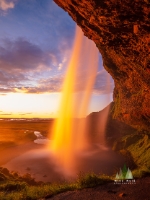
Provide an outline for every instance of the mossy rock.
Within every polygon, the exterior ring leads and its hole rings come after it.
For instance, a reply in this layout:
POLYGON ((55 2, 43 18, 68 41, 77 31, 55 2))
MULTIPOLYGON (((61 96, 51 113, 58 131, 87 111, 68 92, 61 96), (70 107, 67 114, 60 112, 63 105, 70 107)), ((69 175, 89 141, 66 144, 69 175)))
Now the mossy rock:
MULTIPOLYGON (((137 169, 141 169, 140 171, 141 171, 140 174, 146 174, 144 173, 150 171, 150 136, 146 134, 135 134, 133 135, 129 135, 125 136, 118 141, 115 142, 113 148, 113 150, 120 152, 123 156, 124 155, 127 159, 129 154, 130 155, 129 158, 130 160, 132 157, 133 162, 137 167, 137 169), (142 170, 143 169, 144 167, 144 170, 142 170)), ((138 175, 138 171, 136 172, 138 175)))

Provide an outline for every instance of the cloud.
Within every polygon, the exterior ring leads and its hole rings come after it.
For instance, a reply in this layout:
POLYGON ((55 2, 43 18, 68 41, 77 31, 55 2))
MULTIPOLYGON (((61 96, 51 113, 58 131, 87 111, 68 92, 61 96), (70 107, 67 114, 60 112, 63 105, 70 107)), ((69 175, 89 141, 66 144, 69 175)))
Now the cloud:
MULTIPOLYGON (((1 94, 0 92, 0 96, 6 96, 8 94, 3 93, 1 94)), ((1 112, 1 111, 0 110, 0 112, 1 112)))
MULTIPOLYGON (((11 92, 15 92, 13 88, 9 88, 8 86, 7 89, 5 85, 5 88, 1 87, 0 88, 0 92, 6 93, 11 92)), ((4 95, 4 94, 3 93, 3 95, 4 95)))
POLYGON ((38 93, 52 91, 56 88, 56 90, 60 90, 60 84, 62 78, 60 71, 60 64, 61 66, 61 70, 64 65, 67 59, 63 55, 61 59, 60 52, 50 51, 46 51, 42 50, 39 46, 32 43, 22 38, 20 38, 15 41, 11 41, 7 39, 3 40, 3 45, 0 46, 0 93, 9 92, 21 92, 38 93), (58 71, 58 78, 56 75, 58 71))
POLYGON ((34 113, 21 113, 18 115, 29 115, 34 113))
POLYGON ((6 10, 11 9, 15 7, 15 4, 13 0, 12 1, 4 0, 0 0, 0 9, 4 11, 8 11, 6 10))
POLYGON ((103 94, 112 93, 114 88, 114 84, 113 80, 110 76, 106 71, 107 70, 102 69, 104 70, 99 71, 97 74, 93 90, 93 92, 99 94, 103 94))
MULTIPOLYGON (((113 92, 114 84, 113 80, 107 72, 104 69, 96 73, 95 81, 93 87, 92 92, 98 94, 104 94, 111 93, 113 92)), ((79 69, 77 77, 74 84, 75 90, 77 92, 85 91, 87 88, 87 83, 89 87, 88 81, 90 81, 93 74, 86 69, 86 66, 84 70, 84 68, 79 69)))
POLYGON ((5 114, 0 114, 1 115, 12 115, 12 113, 3 113, 5 114))
MULTIPOLYGON (((60 74, 53 76, 49 77, 41 78, 37 81, 35 86, 31 84, 30 86, 26 86, 26 84, 22 84, 22 87, 21 85, 19 82, 15 84, 18 86, 16 86, 12 84, 14 82, 10 82, 10 85, 6 85, 9 87, 7 88, 0 88, 0 92, 7 92, 26 93, 35 93, 39 94, 42 93, 59 92, 62 90, 63 82, 65 76, 61 74, 60 74)), ((114 84, 112 79, 105 70, 103 70, 99 72, 98 71, 93 89, 93 93, 100 94, 104 94, 111 93, 113 92, 114 84)), ((77 91, 84 91, 85 87, 86 76, 85 78, 83 75, 84 74, 79 74, 79 76, 75 84, 76 90, 77 91)))
POLYGON ((56 92, 60 92, 62 88, 62 85, 64 77, 65 76, 59 75, 56 76, 44 79, 40 79, 38 82, 37 86, 35 87, 19 87, 13 88, 14 93, 15 92, 28 93, 45 93, 56 92))
MULTIPOLYGON (((22 93, 39 93, 60 92, 62 88, 62 84, 64 79, 64 70, 68 62, 69 55, 67 46, 63 53, 62 50, 58 51, 55 49, 50 50, 46 50, 42 49, 39 45, 33 43, 24 38, 19 38, 16 40, 12 41, 8 39, 3 40, 0 46, 0 93, 4 94, 9 92, 22 93), (65 54, 64 56, 64 52, 68 52, 65 54)), ((103 93, 111 93, 113 90, 113 79, 109 80, 107 72, 104 70, 98 72, 96 78, 93 91, 100 94, 103 93)), ((84 83, 86 79, 86 64, 85 67, 81 66, 82 70, 80 70, 79 76, 75 84, 78 90, 84 90, 84 83)))
POLYGON ((3 41, 4 45, 0 47, 0 69, 4 69, 4 65, 5 67, 5 71, 8 70, 14 70, 18 72, 19 71, 33 70, 38 68, 41 65, 45 67, 50 67, 50 65, 54 63, 53 62, 55 56, 55 52, 45 52, 38 46, 28 41, 23 38, 20 38, 15 41, 11 41, 7 39, 6 39, 3 41))
MULTIPOLYGON (((0 71, 0 86, 7 86, 11 87, 17 83, 24 81, 30 80, 22 74, 20 73, 13 72, 13 70, 11 71, 6 71, 4 70, 6 69, 0 71)), ((1 87, 0 90, 1 92, 1 87)))

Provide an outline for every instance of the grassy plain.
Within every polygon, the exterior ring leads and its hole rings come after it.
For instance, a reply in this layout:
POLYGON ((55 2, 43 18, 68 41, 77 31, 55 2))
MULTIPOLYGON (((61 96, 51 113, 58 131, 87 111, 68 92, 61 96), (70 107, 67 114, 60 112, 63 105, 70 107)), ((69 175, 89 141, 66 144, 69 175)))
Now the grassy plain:
POLYGON ((47 134, 51 131, 52 125, 54 120, 42 120, 38 119, 30 120, 15 120, 3 119, 5 120, 0 120, 0 150, 1 154, 0 161, 0 165, 7 161, 7 157, 11 158, 11 156, 13 157, 16 152, 14 152, 15 147, 22 146, 29 143, 33 143, 33 142, 36 138, 35 134, 34 136, 34 131, 38 131, 41 132, 42 135, 46 137, 49 137, 49 134, 47 134))
POLYGON ((0 123, 0 143, 1 145, 5 143, 10 144, 22 144, 31 141, 32 141, 37 138, 36 137, 34 134, 34 131, 38 131, 41 132, 42 135, 47 137, 48 135, 48 133, 51 128, 53 121, 54 120, 31 120, 33 121, 19 120, 11 121, 5 120, 1 120, 0 123))

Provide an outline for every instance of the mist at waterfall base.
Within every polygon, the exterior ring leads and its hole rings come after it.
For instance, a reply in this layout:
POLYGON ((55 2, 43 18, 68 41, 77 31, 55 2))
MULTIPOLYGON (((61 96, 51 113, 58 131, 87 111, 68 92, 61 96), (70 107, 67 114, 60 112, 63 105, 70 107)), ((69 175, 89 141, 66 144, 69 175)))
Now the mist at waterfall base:
MULTIPOLYGON (((92 94, 98 67, 98 51, 94 43, 83 36, 81 29, 77 26, 72 55, 68 67, 62 90, 62 96, 59 111, 59 116, 55 121, 52 129, 49 133, 49 140, 35 131, 35 135, 37 136, 36 144, 32 145, 32 148, 25 153, 11 160, 3 166, 8 168, 9 170, 18 171, 22 174, 25 174, 29 168, 30 169, 29 173, 38 181, 52 182, 77 178, 77 177, 80 172, 85 173, 89 172, 100 173, 104 173, 110 175, 114 174, 122 165, 124 162, 121 157, 111 150, 111 148, 106 145, 105 138, 105 128, 107 121, 107 116, 110 109, 106 108, 103 116, 96 120, 98 123, 93 122, 89 116, 87 117, 90 99, 92 94), (45 145, 41 145, 43 141, 47 141, 45 145), (94 130, 90 129, 94 126, 94 130), (95 130, 99 130, 95 133, 95 130)), ((108 79, 106 89, 109 94, 109 77, 108 79)))

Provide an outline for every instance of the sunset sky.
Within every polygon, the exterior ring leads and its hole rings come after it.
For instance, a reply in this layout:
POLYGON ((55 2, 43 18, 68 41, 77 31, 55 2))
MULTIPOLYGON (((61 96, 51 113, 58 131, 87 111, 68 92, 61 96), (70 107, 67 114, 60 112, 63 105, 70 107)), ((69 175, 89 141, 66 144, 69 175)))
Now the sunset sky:
MULTIPOLYGON (((75 33, 75 22, 71 19, 69 15, 60 8, 51 0, 0 0, 0 118, 10 118, 17 117, 21 118, 32 117, 42 117, 46 118, 53 117, 57 117, 58 107, 61 93, 62 83, 72 50, 75 33)), ((99 54, 99 66, 91 100, 89 108, 89 112, 98 111, 105 107, 112 100, 113 82, 110 77, 109 93, 106 89, 109 87, 106 85, 108 79, 107 72, 103 69, 101 56, 99 54)))

